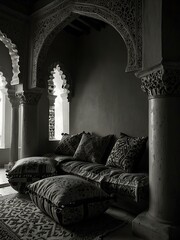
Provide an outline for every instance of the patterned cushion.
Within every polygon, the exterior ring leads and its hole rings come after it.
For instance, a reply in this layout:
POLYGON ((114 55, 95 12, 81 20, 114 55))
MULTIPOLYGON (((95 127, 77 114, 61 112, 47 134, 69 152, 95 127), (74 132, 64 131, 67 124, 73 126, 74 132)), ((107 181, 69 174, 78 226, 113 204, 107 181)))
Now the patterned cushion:
POLYGON ((96 216, 104 212, 108 207, 111 201, 111 197, 102 190, 91 183, 78 177, 71 175, 65 175, 63 176, 57 176, 44 179, 29 185, 28 187, 30 196, 32 200, 42 211, 48 215, 58 223, 62 225, 66 225, 81 221, 82 220, 96 216))
POLYGON ((121 133, 119 138, 117 140, 109 156, 107 161, 106 166, 118 167, 119 168, 125 172, 132 172, 135 165, 140 158, 145 149, 147 138, 148 137, 132 137, 125 134, 121 133))
POLYGON ((10 184, 13 188, 19 192, 24 193, 26 190, 27 185, 34 182, 47 177, 57 175, 56 166, 56 161, 50 158, 46 157, 30 157, 28 158, 24 158, 17 161, 11 170, 7 173, 7 177, 10 184))
POLYGON ((106 150, 107 147, 113 135, 108 135, 104 137, 103 137, 92 135, 83 134, 83 135, 80 142, 78 147, 73 157, 75 159, 81 160, 84 161, 94 162, 98 163, 102 163, 104 159, 103 158, 105 154, 106 150))
POLYGON ((121 196, 122 199, 127 199, 135 202, 148 201, 149 181, 149 179, 148 174, 144 173, 125 173, 120 170, 116 169, 111 169, 111 170, 108 175, 104 176, 104 177, 101 182, 101 188, 105 191, 110 194, 115 194, 121 196))
POLYGON ((74 135, 64 134, 63 134, 62 138, 59 142, 57 147, 55 151, 55 154, 62 155, 66 155, 73 156, 78 146, 82 136, 82 133, 74 135))

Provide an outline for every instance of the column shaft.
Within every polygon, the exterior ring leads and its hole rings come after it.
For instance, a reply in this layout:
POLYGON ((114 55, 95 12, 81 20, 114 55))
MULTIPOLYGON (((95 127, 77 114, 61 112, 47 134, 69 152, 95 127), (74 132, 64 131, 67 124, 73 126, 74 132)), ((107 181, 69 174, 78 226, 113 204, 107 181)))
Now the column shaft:
POLYGON ((13 106, 12 104, 12 109, 11 130, 11 145, 10 158, 10 162, 14 164, 18 159, 18 142, 19 126, 19 106, 13 106))
POLYGON ((179 139, 180 133, 180 97, 168 97, 166 98, 157 98, 149 100, 149 168, 150 197, 149 214, 153 217, 157 218, 159 221, 164 222, 171 224, 176 224, 180 223, 180 204, 180 191, 178 185, 180 182, 180 143, 179 139))

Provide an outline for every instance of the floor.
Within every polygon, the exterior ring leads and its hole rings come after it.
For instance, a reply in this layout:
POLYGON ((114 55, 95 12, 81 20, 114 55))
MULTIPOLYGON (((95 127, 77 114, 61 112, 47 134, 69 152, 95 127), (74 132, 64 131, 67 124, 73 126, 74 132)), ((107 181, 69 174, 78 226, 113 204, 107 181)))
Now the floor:
MULTIPOLYGON (((113 209, 113 208, 108 210, 108 213, 117 218, 125 220, 129 223, 128 224, 122 228, 119 229, 107 235, 104 239, 105 240, 143 240, 139 238, 134 236, 131 229, 131 223, 134 218, 134 216, 126 212, 115 209, 113 209)), ((6 195, 14 193, 18 193, 10 186, 9 187, 8 181, 6 175, 6 170, 0 168, 0 195, 6 195)))

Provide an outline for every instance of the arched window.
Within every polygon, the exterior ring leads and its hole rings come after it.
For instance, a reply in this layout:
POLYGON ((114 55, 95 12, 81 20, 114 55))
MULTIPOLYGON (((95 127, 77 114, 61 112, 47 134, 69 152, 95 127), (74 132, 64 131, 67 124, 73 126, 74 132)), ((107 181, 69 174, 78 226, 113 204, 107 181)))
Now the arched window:
POLYGON ((10 128, 9 126, 11 118, 11 107, 7 94, 7 90, 5 87, 7 83, 6 80, 6 78, 4 77, 2 72, 0 72, 0 148, 10 147, 10 128))
POLYGON ((68 96, 70 92, 69 89, 69 84, 67 84, 66 76, 65 75, 58 65, 56 65, 56 66, 51 73, 50 78, 48 81, 48 87, 49 107, 49 140, 60 140, 61 138, 61 134, 64 133, 69 133, 69 105, 68 96))

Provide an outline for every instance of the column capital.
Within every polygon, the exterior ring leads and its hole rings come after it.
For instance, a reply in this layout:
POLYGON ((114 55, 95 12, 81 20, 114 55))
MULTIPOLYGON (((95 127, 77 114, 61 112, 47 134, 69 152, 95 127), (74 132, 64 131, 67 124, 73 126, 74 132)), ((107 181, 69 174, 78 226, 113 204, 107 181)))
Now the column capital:
POLYGON ((142 90, 148 94, 149 98, 162 97, 176 96, 180 97, 180 63, 168 62, 162 63, 147 70, 136 73, 136 76, 141 79, 141 86, 142 90))
POLYGON ((41 96, 42 92, 40 91, 25 90, 25 91, 15 93, 17 94, 15 95, 19 98, 20 104, 35 105, 37 104, 41 96))
POLYGON ((15 93, 15 91, 14 87, 9 84, 6 85, 8 97, 10 102, 12 106, 12 108, 18 108, 19 106, 19 100, 15 93))

